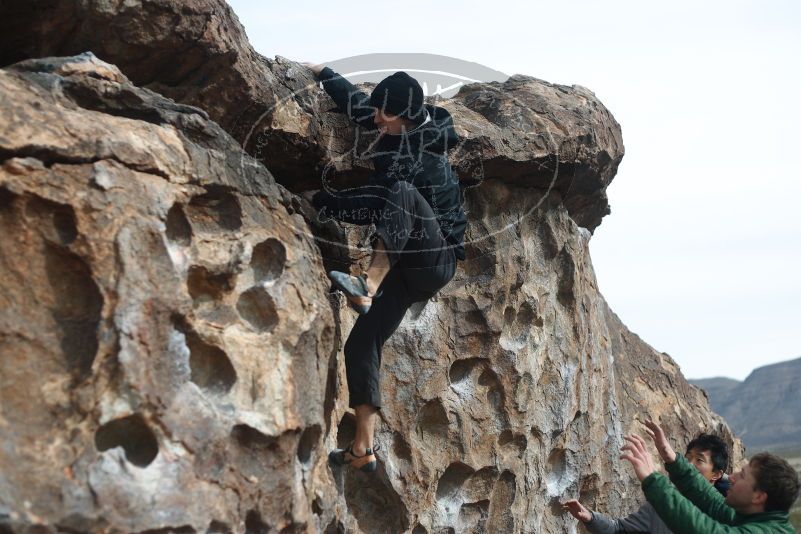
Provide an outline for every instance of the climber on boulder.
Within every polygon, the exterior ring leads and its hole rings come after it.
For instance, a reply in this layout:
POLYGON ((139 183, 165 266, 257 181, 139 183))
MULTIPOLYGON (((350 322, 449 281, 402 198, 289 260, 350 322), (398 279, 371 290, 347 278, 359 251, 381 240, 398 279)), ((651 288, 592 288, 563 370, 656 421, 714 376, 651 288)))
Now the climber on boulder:
POLYGON ((342 112, 361 128, 378 131, 379 137, 366 157, 374 162, 374 171, 367 185, 344 191, 322 189, 311 197, 312 204, 324 215, 347 223, 376 226, 372 241, 373 254, 367 271, 359 276, 337 271, 327 273, 335 286, 345 294, 350 305, 359 315, 345 344, 344 350, 350 405, 356 412, 356 433, 354 441, 344 449, 336 449, 328 455, 331 462, 338 465, 348 464, 364 471, 375 471, 377 464, 373 439, 375 422, 381 403, 379 380, 382 347, 399 325, 412 303, 428 300, 450 281, 455 273, 457 261, 465 258, 463 241, 466 223, 458 177, 448 162, 448 153, 459 141, 450 115, 445 109, 425 103, 423 91, 419 83, 405 72, 397 72, 381 81, 369 96, 328 67, 306 63, 342 112))

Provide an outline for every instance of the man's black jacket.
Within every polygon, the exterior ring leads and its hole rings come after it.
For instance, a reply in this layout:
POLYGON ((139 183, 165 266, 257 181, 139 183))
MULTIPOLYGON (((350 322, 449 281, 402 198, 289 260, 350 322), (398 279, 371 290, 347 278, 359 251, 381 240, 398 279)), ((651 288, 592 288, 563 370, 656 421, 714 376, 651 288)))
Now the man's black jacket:
MULTIPOLYGON (((373 160, 375 171, 367 185, 343 191, 328 190, 324 188, 312 197, 315 207, 342 221, 357 224, 371 224, 383 205, 382 190, 390 187, 399 179, 413 184, 432 208, 445 239, 454 249, 456 257, 461 260, 465 259, 463 240, 467 222, 462 205, 462 197, 458 176, 450 166, 447 153, 459 142, 450 114, 443 108, 425 104, 426 117, 421 119, 421 124, 404 135, 383 135, 378 139, 375 149, 364 156, 373 160)), ((331 69, 325 66, 318 77, 340 111, 347 114, 361 129, 377 130, 373 120, 376 109, 369 105, 369 96, 331 69)))

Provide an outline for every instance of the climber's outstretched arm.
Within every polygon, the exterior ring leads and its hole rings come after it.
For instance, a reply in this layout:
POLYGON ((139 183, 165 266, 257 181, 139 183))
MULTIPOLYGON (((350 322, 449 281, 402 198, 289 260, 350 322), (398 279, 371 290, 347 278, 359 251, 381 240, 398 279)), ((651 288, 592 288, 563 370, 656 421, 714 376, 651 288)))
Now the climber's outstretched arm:
POLYGON ((341 112, 347 114, 349 118, 361 126, 370 129, 376 129, 373 119, 375 112, 375 108, 369 105, 369 96, 332 69, 327 67, 305 63, 322 83, 324 89, 334 101, 341 112))

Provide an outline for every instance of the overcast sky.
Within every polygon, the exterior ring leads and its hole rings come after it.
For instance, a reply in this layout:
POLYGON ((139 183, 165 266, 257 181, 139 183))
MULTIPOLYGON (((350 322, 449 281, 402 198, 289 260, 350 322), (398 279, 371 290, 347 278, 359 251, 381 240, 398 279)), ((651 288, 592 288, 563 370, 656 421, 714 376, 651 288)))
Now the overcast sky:
POLYGON ((660 4, 638 1, 565 1, 520 3, 511 1, 295 2, 266 3, 253 0, 229 0, 255 48, 265 56, 320 62, 375 52, 433 53, 476 62, 508 74, 521 73, 559 84, 580 84, 594 91, 622 126, 626 155, 608 192, 612 209, 591 240, 592 257, 601 292, 628 327, 657 349, 671 354, 688 378, 724 376, 742 379, 755 367, 801 356, 801 156, 801 68, 801 1, 680 1, 660 4))

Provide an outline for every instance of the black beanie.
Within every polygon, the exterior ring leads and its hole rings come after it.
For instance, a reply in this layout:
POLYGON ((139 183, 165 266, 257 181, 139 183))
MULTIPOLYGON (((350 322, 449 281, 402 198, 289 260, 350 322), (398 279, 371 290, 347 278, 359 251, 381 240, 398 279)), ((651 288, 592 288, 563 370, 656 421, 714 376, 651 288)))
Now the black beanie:
POLYGON ((422 122, 424 115, 423 111, 424 101, 423 89, 417 81, 405 72, 399 71, 387 77, 376 86, 371 94, 370 101, 371 106, 382 110, 386 113, 400 116, 418 122, 422 122))

